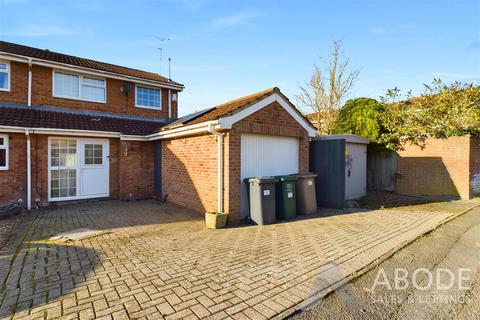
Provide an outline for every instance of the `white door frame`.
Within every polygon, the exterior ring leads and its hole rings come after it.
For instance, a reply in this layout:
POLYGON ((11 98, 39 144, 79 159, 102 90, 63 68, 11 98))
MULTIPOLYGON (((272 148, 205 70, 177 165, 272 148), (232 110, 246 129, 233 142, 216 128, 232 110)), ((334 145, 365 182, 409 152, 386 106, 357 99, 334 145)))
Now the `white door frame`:
POLYGON ((110 157, 109 150, 110 141, 107 139, 100 139, 82 138, 63 136, 49 136, 48 139, 48 199, 49 202, 56 202, 73 200, 110 197, 110 171, 109 162, 110 157), (51 198, 51 142, 53 140, 62 140, 60 139, 76 140, 76 187, 77 195, 73 197, 67 197, 51 198), (81 173, 83 155, 80 154, 80 144, 85 142, 100 143, 104 144, 103 156, 106 173, 107 184, 108 186, 106 195, 81 196, 80 193, 81 184, 81 180, 80 171, 81 173))

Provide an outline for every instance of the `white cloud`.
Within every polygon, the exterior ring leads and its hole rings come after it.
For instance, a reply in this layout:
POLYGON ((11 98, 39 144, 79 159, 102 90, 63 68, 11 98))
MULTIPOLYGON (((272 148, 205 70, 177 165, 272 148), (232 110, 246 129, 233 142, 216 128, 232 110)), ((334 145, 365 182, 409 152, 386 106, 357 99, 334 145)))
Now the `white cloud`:
POLYGON ((5 35, 11 36, 32 37, 58 36, 69 36, 78 35, 78 33, 62 27, 50 26, 35 25, 32 25, 21 28, 19 28, 13 31, 8 31, 0 33, 0 34, 5 35))
POLYGON ((386 34, 386 29, 381 27, 375 27, 370 29, 370 33, 378 35, 381 35, 386 34))
POLYGON ((211 25, 215 28, 225 28, 242 25, 249 23, 256 15, 247 13, 242 13, 240 14, 239 14, 218 18, 212 21, 211 25))
POLYGON ((392 28, 379 27, 381 26, 377 27, 370 28, 369 32, 372 34, 376 35, 397 34, 407 32, 411 32, 417 29, 415 25, 413 24, 402 24, 404 25, 394 26, 390 27, 392 28))

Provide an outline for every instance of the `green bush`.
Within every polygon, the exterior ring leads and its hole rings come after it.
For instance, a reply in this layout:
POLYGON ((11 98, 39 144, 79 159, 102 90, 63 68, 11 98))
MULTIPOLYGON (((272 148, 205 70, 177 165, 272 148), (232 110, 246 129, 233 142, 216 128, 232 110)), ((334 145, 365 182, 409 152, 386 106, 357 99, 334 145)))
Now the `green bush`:
POLYGON ((385 110, 384 105, 374 99, 362 97, 348 100, 340 110, 338 116, 334 132, 338 134, 352 134, 364 137, 371 141, 373 148, 379 141, 381 136, 384 131, 381 120, 381 115, 385 110))

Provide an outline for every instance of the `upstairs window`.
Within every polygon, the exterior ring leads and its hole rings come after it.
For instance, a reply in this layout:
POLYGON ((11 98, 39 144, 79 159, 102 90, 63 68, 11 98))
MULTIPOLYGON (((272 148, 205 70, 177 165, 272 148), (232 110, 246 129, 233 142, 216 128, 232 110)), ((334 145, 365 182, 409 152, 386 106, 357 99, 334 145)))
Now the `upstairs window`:
POLYGON ((9 91, 10 89, 10 66, 8 63, 0 61, 0 91, 9 91))
POLYGON ((103 79, 99 79, 86 76, 82 76, 58 72, 54 72, 54 86, 53 95, 56 97, 78 99, 88 101, 106 103, 106 81, 103 79))
POLYGON ((0 135, 0 171, 4 170, 8 170, 9 154, 9 148, 8 143, 9 145, 9 139, 8 135, 0 135))
POLYGON ((136 106, 142 108, 161 109, 161 93, 160 89, 155 89, 146 87, 138 86, 136 88, 136 106))

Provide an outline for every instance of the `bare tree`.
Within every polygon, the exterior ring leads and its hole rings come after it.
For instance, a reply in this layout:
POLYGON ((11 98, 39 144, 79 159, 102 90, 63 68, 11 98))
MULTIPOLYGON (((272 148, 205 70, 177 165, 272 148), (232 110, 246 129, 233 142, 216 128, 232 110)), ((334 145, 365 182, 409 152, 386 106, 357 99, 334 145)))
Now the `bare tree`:
POLYGON ((299 86, 301 93, 295 96, 298 102, 304 106, 312 108, 316 116, 316 120, 313 121, 316 126, 320 134, 329 134, 333 131, 338 111, 342 104, 344 99, 349 93, 359 75, 360 71, 356 70, 349 71, 349 58, 342 58, 342 41, 333 41, 332 47, 332 51, 329 56, 329 61, 324 72, 318 65, 314 65, 314 72, 310 80, 299 86))

